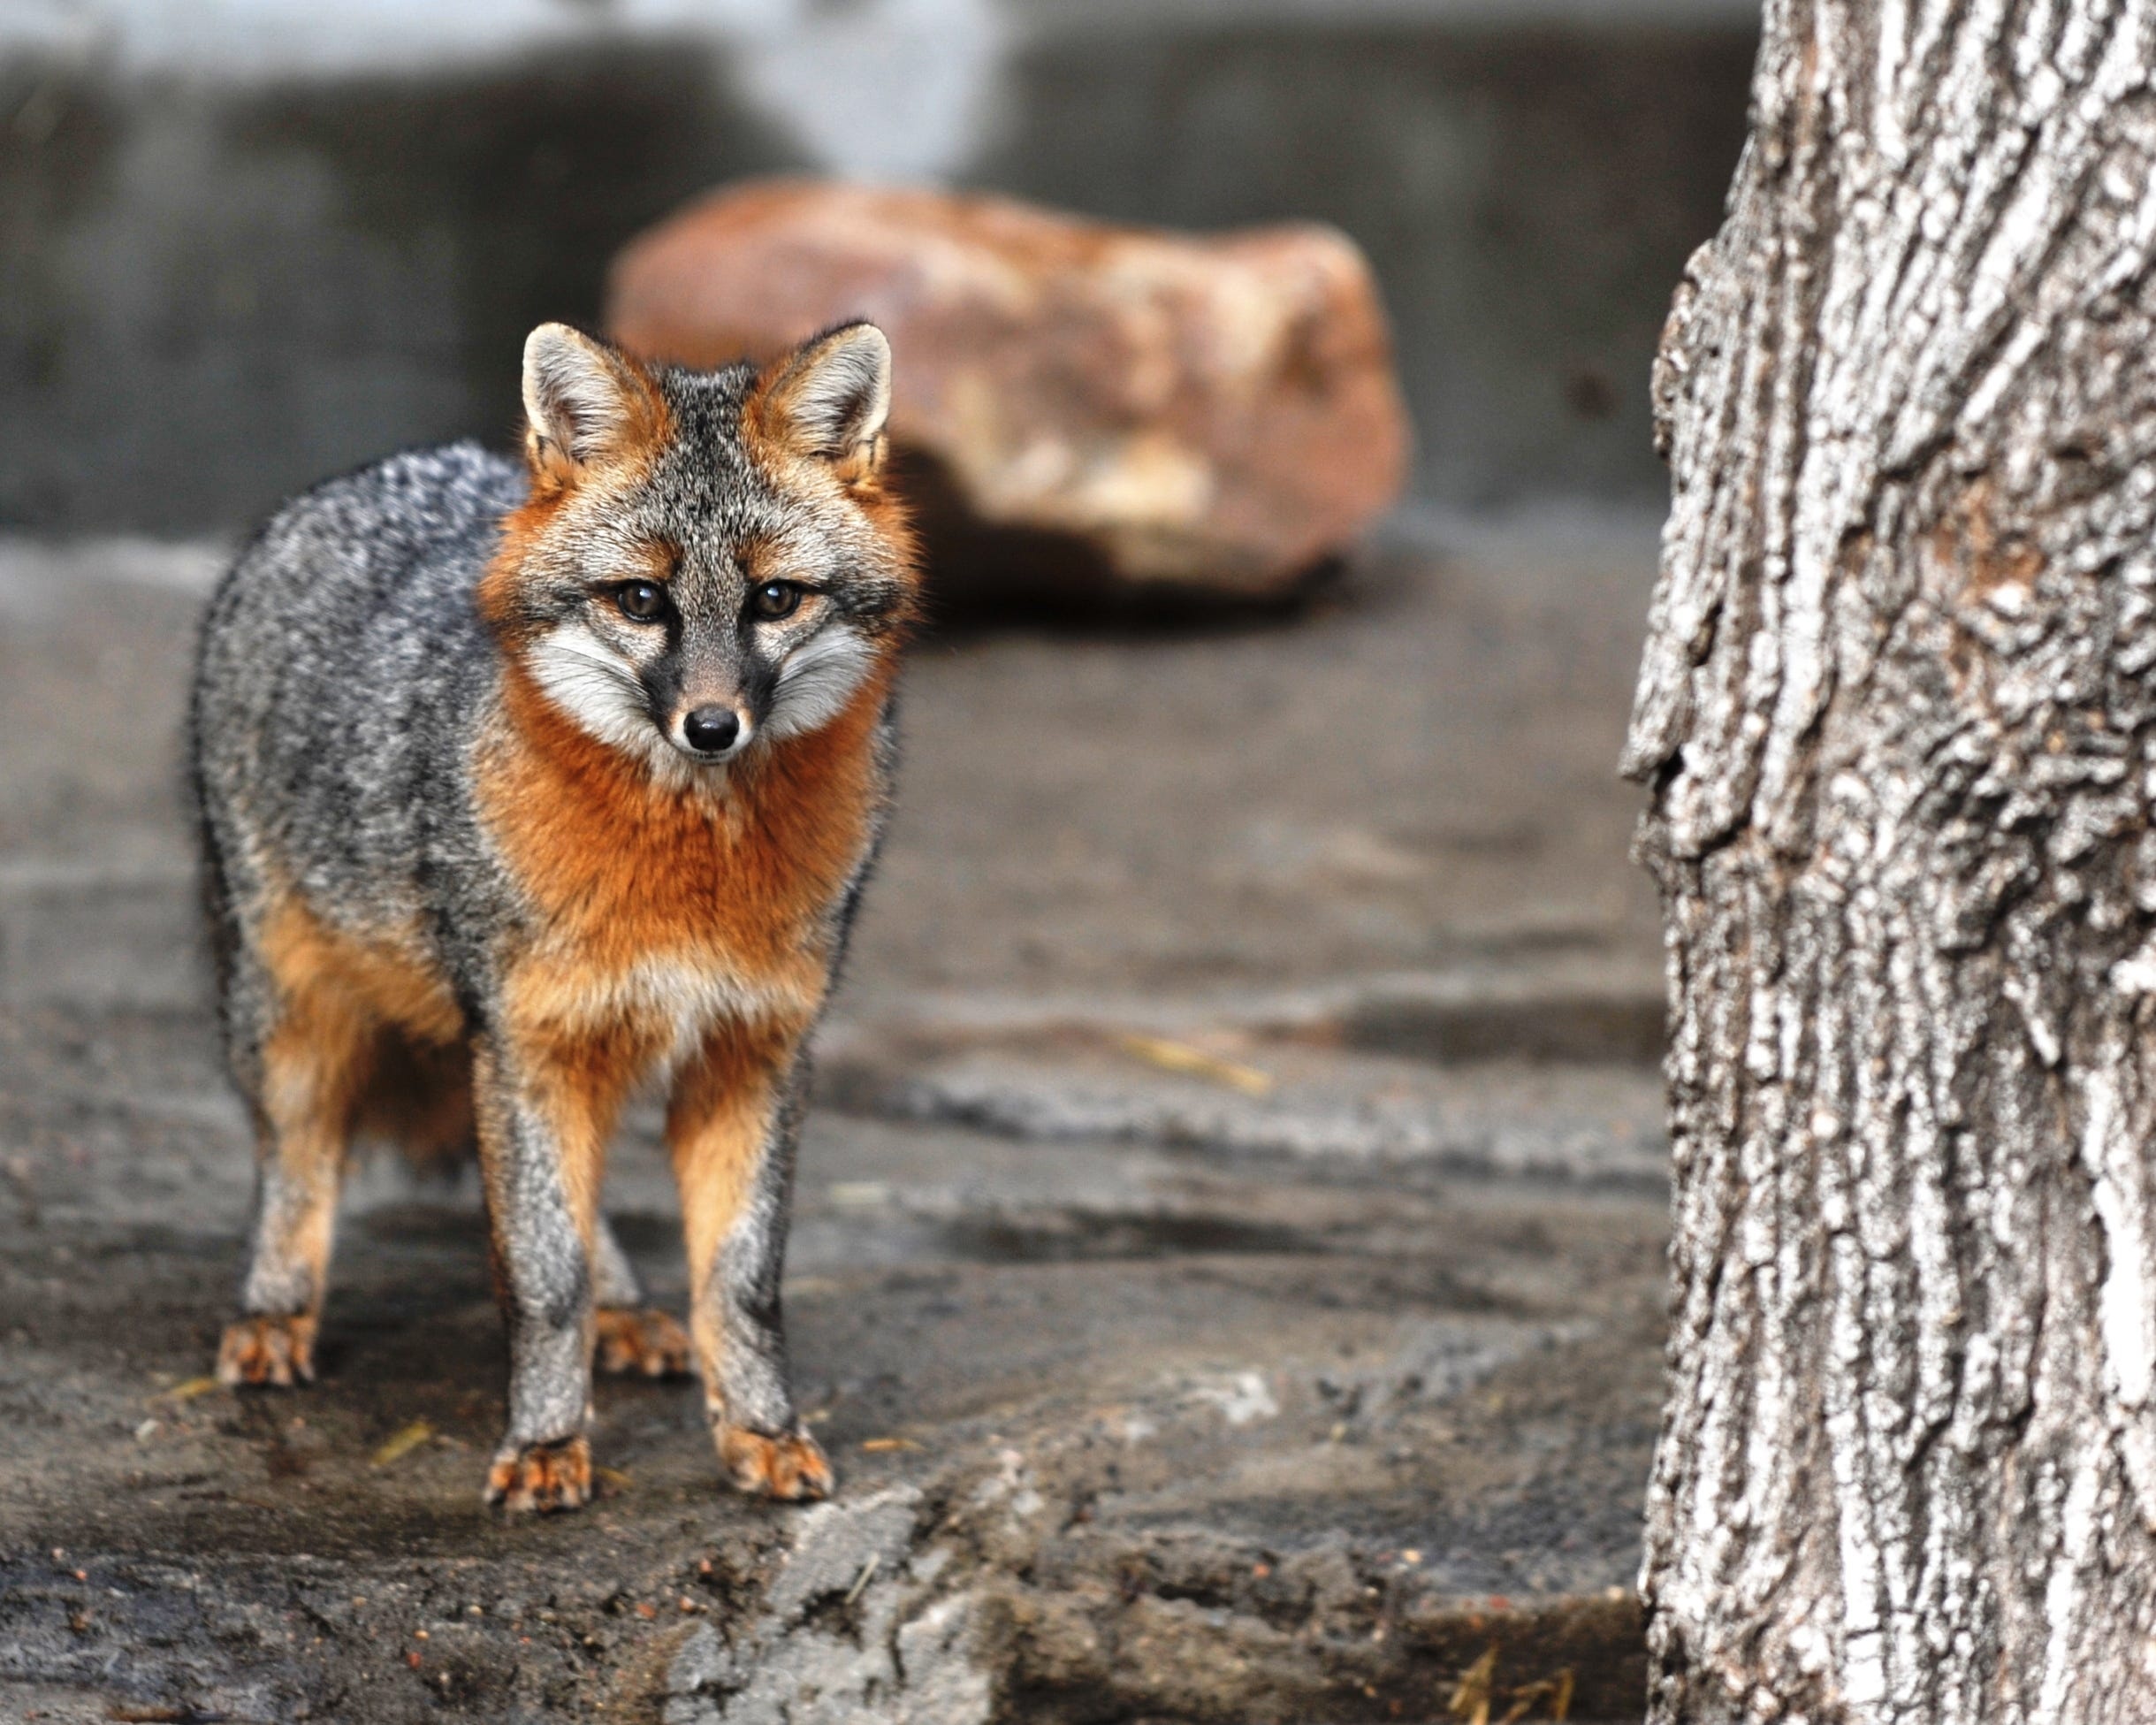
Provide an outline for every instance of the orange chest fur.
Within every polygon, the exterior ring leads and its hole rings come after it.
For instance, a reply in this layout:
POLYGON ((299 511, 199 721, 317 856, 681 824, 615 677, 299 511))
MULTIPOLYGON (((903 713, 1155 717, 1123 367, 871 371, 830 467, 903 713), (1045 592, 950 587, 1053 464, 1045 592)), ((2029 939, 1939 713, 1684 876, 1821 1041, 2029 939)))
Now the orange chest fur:
POLYGON ((884 697, 880 684, 865 690, 851 709, 816 733, 781 743, 716 786, 674 789, 655 781, 646 767, 583 735, 514 670, 505 692, 504 725, 484 749, 476 777, 480 818, 533 915, 529 943, 550 967, 615 978, 655 966, 720 973, 729 988, 789 995, 820 985, 828 912, 863 864, 883 794, 873 738, 884 697))

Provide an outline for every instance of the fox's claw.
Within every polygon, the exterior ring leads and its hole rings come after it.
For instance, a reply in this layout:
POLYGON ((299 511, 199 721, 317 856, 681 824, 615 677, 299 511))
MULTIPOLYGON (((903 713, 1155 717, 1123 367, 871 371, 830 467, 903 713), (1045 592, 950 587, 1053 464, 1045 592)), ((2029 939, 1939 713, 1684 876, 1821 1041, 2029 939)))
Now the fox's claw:
POLYGON ((834 1481, 827 1458, 813 1437, 802 1431, 774 1437, 722 1424, 714 1433, 721 1462, 733 1485, 742 1492, 790 1501, 818 1500, 828 1496, 834 1481))
POLYGON ((600 1371, 653 1378, 682 1376, 689 1372, 689 1340, 682 1325, 668 1313, 655 1308, 602 1308, 596 1312, 595 1363, 600 1371))
POLYGON ((286 1387, 315 1379, 313 1353, 317 1321, 310 1315, 282 1317, 246 1317, 232 1322, 224 1332, 216 1367, 216 1378, 223 1385, 286 1387))
POLYGON ((556 1443, 506 1448, 498 1454, 490 1470, 484 1494, 486 1503, 511 1514, 546 1513, 580 1508, 591 1496, 592 1469, 588 1439, 580 1436, 556 1443))

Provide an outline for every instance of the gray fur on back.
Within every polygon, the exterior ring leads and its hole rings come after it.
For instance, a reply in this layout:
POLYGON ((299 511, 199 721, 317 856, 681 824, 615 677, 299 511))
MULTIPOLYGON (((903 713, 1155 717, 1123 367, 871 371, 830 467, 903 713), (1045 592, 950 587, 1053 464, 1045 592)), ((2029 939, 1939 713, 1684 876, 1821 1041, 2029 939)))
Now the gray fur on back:
POLYGON ((470 1000, 473 953, 457 951, 457 935, 491 922, 499 906, 444 904, 444 894, 478 890, 491 871, 472 867, 482 848, 463 760, 500 685, 499 650, 475 606, 475 588, 498 543, 502 518, 523 500, 527 482, 519 466, 468 442, 406 453, 321 485, 280 509, 239 559, 213 597, 204 622, 193 714, 194 766, 207 840, 210 900, 228 973, 228 1029, 247 1042, 255 980, 230 971, 237 937, 261 909, 270 866, 286 874, 320 918, 346 928, 417 933, 446 963, 458 991, 470 1000))

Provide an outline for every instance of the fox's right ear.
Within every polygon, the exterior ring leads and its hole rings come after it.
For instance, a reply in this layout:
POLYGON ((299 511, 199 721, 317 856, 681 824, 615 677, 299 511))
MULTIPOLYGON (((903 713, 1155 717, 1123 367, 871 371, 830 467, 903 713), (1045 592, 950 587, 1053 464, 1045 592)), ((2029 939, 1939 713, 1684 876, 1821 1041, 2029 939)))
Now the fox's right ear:
POLYGON ((649 445, 658 436, 663 411, 655 385, 625 355, 564 324, 548 322, 531 331, 523 349, 522 396, 529 423, 528 449, 535 473, 568 480, 584 469, 607 464, 649 445))

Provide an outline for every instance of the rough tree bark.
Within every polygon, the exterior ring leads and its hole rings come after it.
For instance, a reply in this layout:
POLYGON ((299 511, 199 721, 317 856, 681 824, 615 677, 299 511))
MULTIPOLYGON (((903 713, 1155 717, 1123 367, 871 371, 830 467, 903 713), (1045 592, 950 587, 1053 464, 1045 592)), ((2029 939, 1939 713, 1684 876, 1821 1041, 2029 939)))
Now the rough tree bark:
POLYGON ((1748 146, 1720 235, 1694 258, 1673 309, 1654 385, 1674 493, 1627 764, 1653 788, 1640 847, 1664 894, 1673 1008, 1674 1296, 1670 1398, 1649 1497, 1646 1569, 1654 1721, 2129 1721, 2156 1720, 2156 0, 1769 0, 1748 146))

